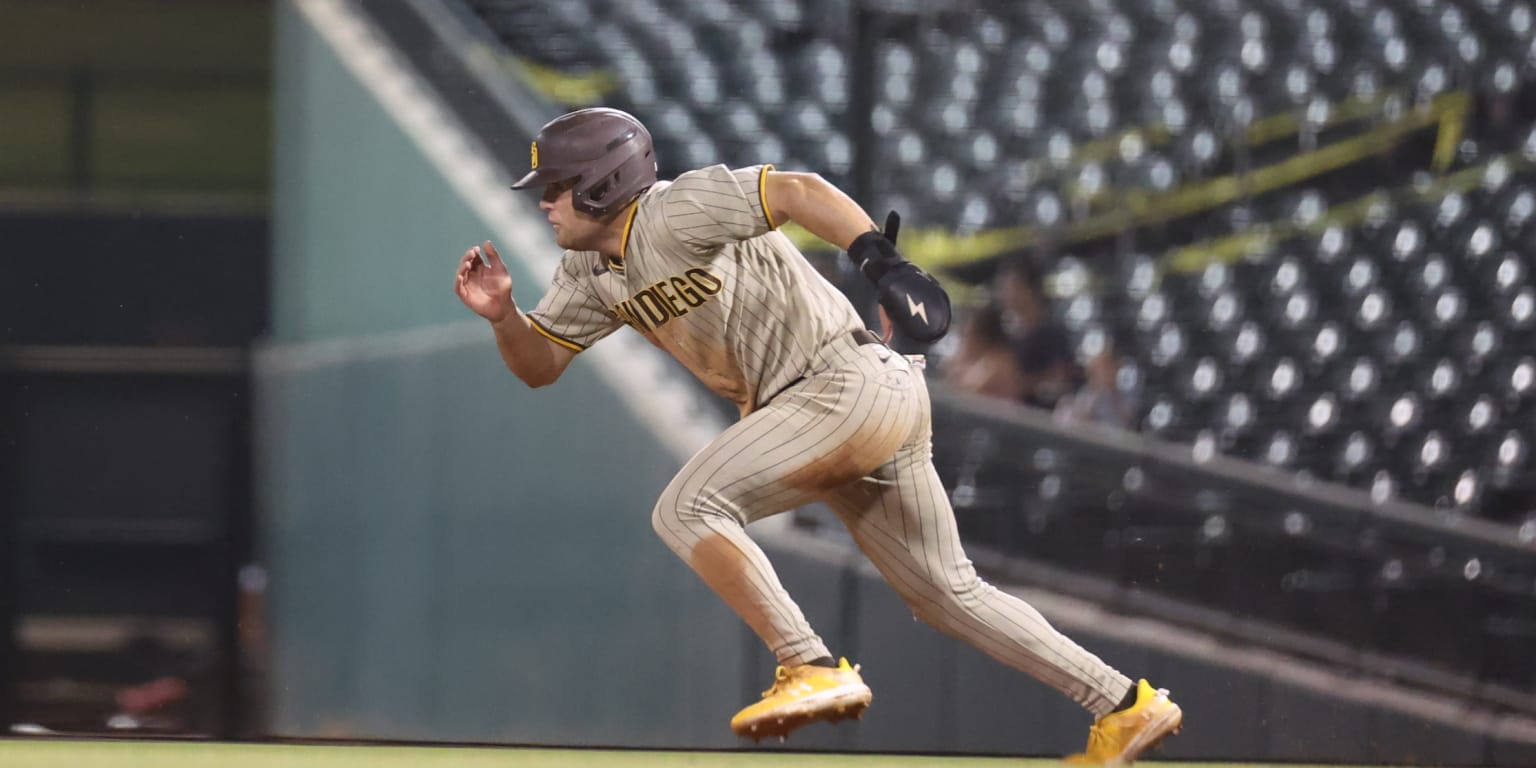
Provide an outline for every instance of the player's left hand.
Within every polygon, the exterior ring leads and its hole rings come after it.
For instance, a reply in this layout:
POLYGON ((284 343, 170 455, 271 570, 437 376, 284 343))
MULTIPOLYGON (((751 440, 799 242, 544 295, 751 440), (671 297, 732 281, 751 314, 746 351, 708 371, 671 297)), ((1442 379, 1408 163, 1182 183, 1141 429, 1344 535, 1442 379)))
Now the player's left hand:
POLYGON ((849 245, 848 254, 864 276, 876 285, 882 316, 882 331, 888 321, 909 338, 921 343, 932 343, 946 334, 950 323, 951 309, 948 294, 932 277, 900 254, 895 245, 895 237, 900 218, 893 211, 887 222, 887 232, 871 231, 859 236, 849 245))

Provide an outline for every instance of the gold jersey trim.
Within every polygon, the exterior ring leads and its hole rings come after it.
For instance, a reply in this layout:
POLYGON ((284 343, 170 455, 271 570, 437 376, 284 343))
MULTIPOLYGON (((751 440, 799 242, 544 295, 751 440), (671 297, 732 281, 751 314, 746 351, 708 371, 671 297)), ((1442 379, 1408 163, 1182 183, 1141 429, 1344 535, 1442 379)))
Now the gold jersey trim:
POLYGON ((760 173, 758 184, 760 202, 764 216, 768 224, 770 229, 777 229, 778 225, 775 221, 769 208, 766 197, 766 181, 768 173, 776 168, 771 164, 764 164, 760 173))
POLYGON ((639 200, 638 198, 631 204, 623 230, 621 241, 620 262, 624 259, 627 254, 627 247, 631 232, 638 209, 639 200))
POLYGON ((551 341, 577 352, 584 351, 585 347, 577 343, 559 336, 546 328, 532 317, 525 315, 531 327, 536 331, 551 341))

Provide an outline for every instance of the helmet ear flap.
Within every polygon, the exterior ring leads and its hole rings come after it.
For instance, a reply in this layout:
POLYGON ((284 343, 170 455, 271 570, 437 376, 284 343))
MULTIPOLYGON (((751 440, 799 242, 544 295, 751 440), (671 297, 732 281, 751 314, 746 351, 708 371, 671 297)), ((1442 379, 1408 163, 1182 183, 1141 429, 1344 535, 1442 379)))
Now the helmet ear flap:
POLYGON ((574 192, 573 202, 578 210, 600 217, 606 215, 608 207, 605 200, 614 187, 611 176, 600 181, 587 190, 578 190, 574 192))
POLYGON ((615 187, 618 183, 618 173, 615 173, 600 182, 587 192, 587 198, 595 204, 602 205, 609 191, 615 187))

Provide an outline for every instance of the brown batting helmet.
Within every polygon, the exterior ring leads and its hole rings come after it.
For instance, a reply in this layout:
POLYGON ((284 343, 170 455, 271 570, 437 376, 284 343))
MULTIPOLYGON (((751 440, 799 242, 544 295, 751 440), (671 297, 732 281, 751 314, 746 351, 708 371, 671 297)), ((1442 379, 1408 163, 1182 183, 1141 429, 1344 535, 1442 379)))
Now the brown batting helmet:
POLYGON ((575 179, 572 202, 576 209, 595 216, 602 216, 628 203, 657 180, 657 169, 651 135, 637 119, 626 112, 609 108, 586 108, 562 115, 544 125, 531 144, 531 171, 511 186, 515 190, 575 179))

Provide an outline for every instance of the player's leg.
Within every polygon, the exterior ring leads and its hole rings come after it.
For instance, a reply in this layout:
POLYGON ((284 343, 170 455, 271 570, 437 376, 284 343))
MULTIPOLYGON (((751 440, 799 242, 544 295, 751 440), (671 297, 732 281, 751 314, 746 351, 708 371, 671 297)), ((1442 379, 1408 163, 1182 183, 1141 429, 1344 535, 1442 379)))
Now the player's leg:
POLYGON ((1181 715, 1164 694, 1137 684, 1059 632, 1033 606, 982 581, 962 549, 949 499, 932 464, 926 385, 917 377, 922 414, 921 425, 893 459, 869 476, 841 488, 828 501, 872 562, 921 620, 1058 689, 1100 719, 1094 730, 1112 735, 1095 738, 1101 753, 1118 759, 1129 759, 1178 726, 1181 715), (1123 715, 1111 711, 1131 703, 1123 715))
POLYGON ((981 580, 962 549, 946 494, 930 462, 919 451, 904 451, 868 479, 855 482, 828 500, 866 555, 921 621, 971 644, 1009 666, 1027 673, 1064 693, 1097 716, 1108 713, 1130 690, 1132 681, 1054 629, 1031 605, 981 580))
MULTIPOLYGON (((913 405, 905 371, 897 373, 887 365, 893 353, 881 346, 858 347, 850 342, 829 352, 836 356, 825 371, 807 378, 721 434, 688 462, 663 492, 653 512, 656 532, 762 639, 785 670, 792 671, 831 655, 783 588, 765 555, 743 529, 751 521, 802 505, 884 463, 909 435, 913 405), (866 403, 870 408, 854 410, 851 403, 866 403)), ((837 678, 851 686, 857 675, 851 669, 837 678)), ((869 690, 858 680, 864 704, 869 690)), ((751 726, 739 716, 733 725, 751 726)), ((765 710, 777 706, 770 696, 765 710)), ((749 719, 763 713, 743 711, 749 719)))

